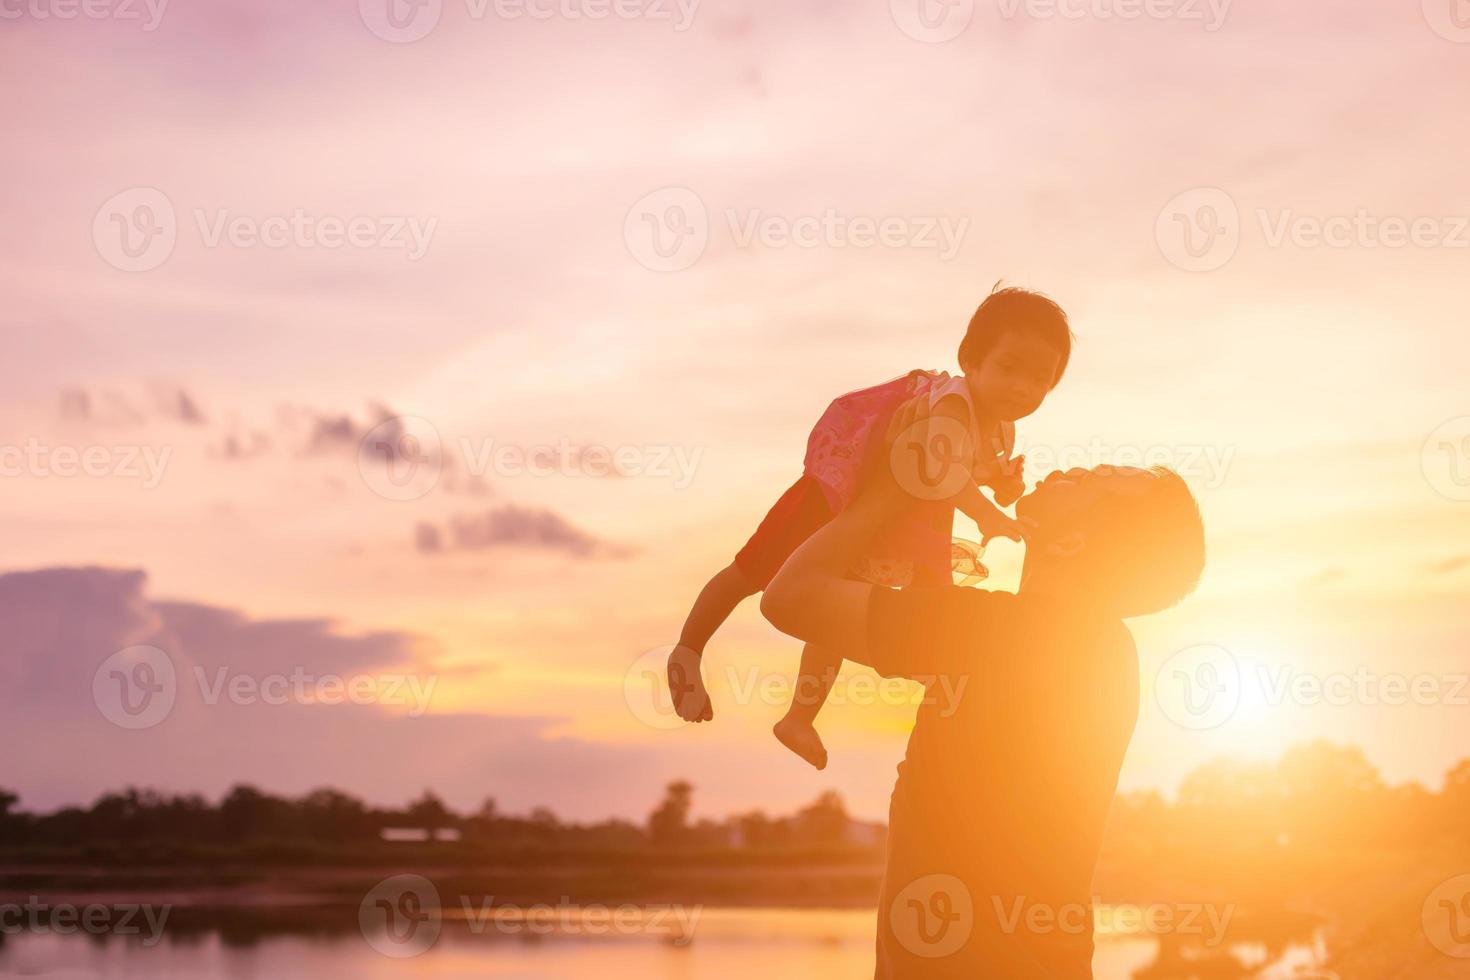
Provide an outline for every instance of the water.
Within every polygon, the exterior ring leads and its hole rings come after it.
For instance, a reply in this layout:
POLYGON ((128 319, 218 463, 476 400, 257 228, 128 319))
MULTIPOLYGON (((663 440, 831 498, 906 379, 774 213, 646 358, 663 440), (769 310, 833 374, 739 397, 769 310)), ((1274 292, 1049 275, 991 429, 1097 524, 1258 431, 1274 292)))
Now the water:
MULTIPOLYGON (((872 976, 875 912, 858 910, 703 909, 692 943, 643 935, 581 935, 579 928, 547 935, 506 935, 504 930, 481 923, 477 932, 464 922, 447 922, 432 949, 402 958, 386 955, 356 930, 334 929, 306 935, 212 929, 165 936, 150 947, 138 938, 18 933, 0 940, 0 977, 41 976, 57 980, 134 977, 140 980, 319 980, 336 977, 369 980, 396 978, 555 980, 584 977, 605 980, 740 980, 752 978, 866 978, 872 976)), ((1145 935, 1100 935, 1094 965, 1096 980, 1130 980, 1142 969, 1151 978, 1169 977, 1159 938, 1145 935)), ((1246 943, 1218 950, 1245 972, 1211 972, 1210 976, 1266 978, 1289 975, 1320 957, 1319 940, 1311 939, 1276 952, 1269 965, 1267 948, 1246 943)))

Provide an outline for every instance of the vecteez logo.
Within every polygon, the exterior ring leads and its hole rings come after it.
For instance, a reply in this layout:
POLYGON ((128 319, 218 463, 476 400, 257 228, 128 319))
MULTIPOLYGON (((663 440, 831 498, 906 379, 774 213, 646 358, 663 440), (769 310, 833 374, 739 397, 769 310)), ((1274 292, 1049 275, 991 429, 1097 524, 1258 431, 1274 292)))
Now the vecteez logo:
POLYGON ((1421 922, 1425 935, 1433 946, 1447 956, 1458 959, 1470 959, 1470 874, 1462 874, 1442 882, 1426 898, 1422 907, 1421 922))
POLYGON ((1200 644, 1177 651, 1162 664, 1156 675, 1155 694, 1160 710, 1175 724, 1190 730, 1206 730, 1219 727, 1233 718, 1241 702, 1243 682, 1239 664, 1231 651, 1214 644, 1200 644))
POLYGON ((1240 245, 1242 230, 1239 207, 1229 193, 1219 188, 1196 188, 1177 195, 1162 208, 1156 221, 1155 236, 1162 255, 1176 266, 1189 272, 1210 272, 1220 269, 1233 259, 1240 245))
POLYGON ((702 196, 687 187, 667 186, 644 195, 626 212, 622 232, 627 250, 639 264, 652 271, 664 273, 682 272, 694 266, 704 255, 716 231, 723 245, 742 251, 814 250, 865 251, 877 249, 932 254, 941 262, 951 262, 962 249, 973 221, 970 215, 936 213, 865 213, 845 211, 834 207, 791 212, 750 205, 723 208, 717 213, 722 220, 714 221, 702 196))
POLYGON ((1470 416, 1462 416, 1445 422, 1437 427, 1426 441, 1421 451, 1421 465, 1426 480, 1430 487, 1446 499, 1459 502, 1470 502, 1470 416))
POLYGON ((1470 44, 1470 0, 1422 0, 1423 13, 1426 21, 1431 29, 1442 38, 1458 44, 1470 44))
MULTIPOLYGON (((672 25, 674 33, 684 33, 693 25, 701 0, 462 0, 464 16, 473 23, 491 19, 505 22, 604 21, 611 19, 672 25)), ((359 11, 363 23, 374 36, 391 43, 406 44, 424 39, 440 25, 444 12, 444 0, 359 0, 359 11)))
POLYGON ((912 954, 927 959, 937 959, 951 956, 965 946, 974 930, 975 914, 973 898, 966 884, 958 876, 934 874, 915 879, 895 896, 888 909, 889 925, 899 943, 912 954))
MULTIPOLYGON (((335 251, 345 249, 403 254, 409 262, 418 262, 430 253, 439 218, 403 214, 385 215, 316 213, 301 206, 266 214, 243 214, 227 208, 192 207, 188 212, 193 219, 182 227, 193 227, 198 236, 197 246, 207 251, 262 249, 276 251, 291 249, 335 251)), ((128 273, 152 272, 173 256, 182 228, 172 199, 158 188, 139 186, 115 194, 99 207, 92 222, 92 239, 98 254, 111 266, 128 273)))
POLYGON ((177 241, 178 227, 176 214, 172 202, 162 191, 151 187, 135 187, 121 192, 108 199, 95 213, 92 232, 94 244, 102 258, 117 269, 127 272, 146 272, 157 268, 166 262, 173 253, 177 241))
POLYGON ((670 273, 686 270, 699 261, 708 246, 710 235, 709 211, 698 194, 685 187, 669 187, 654 191, 641 198, 629 209, 624 222, 624 240, 629 251, 638 263, 653 271, 670 273))
POLYGON ((357 459, 360 476, 371 491, 386 500, 401 502, 417 500, 427 495, 438 485, 444 466, 443 443, 437 428, 430 420, 417 416, 394 416, 381 421, 365 434, 359 446, 357 459))
POLYGON ((105 660, 94 673, 92 689, 94 703, 106 719, 121 728, 135 730, 152 728, 166 719, 173 709, 178 693, 177 674, 172 660, 162 649, 146 645, 137 645, 117 651, 105 660))
POLYGON ((410 958, 422 955, 436 944, 442 928, 442 910, 439 892, 431 881, 419 875, 405 874, 391 877, 380 882, 366 894, 359 906, 359 926, 362 934, 371 947, 383 955, 397 959, 410 958))
POLYGON ((968 425, 963 421, 942 415, 933 415, 912 424, 899 433, 890 450, 890 466, 898 487, 917 499, 929 501, 948 500, 965 487, 970 479, 975 455, 974 441, 968 425))
POLYGON ((968 29, 974 18, 976 6, 975 0, 890 0, 890 13, 895 23, 904 34, 913 39, 924 43, 937 44, 955 39, 968 29))
POLYGON ((362 21, 371 33, 382 40, 392 43, 410 43, 423 39, 438 26, 443 13, 443 0, 359 0, 359 9, 362 21))
POLYGON ((692 680, 683 674, 683 668, 676 664, 670 675, 669 658, 674 646, 662 646, 641 653, 630 665, 623 677, 623 694, 625 703, 634 717, 650 728, 659 731, 670 731, 683 727, 684 723, 676 709, 675 698, 688 694, 693 688, 692 680))
POLYGON ((140 23, 142 32, 151 33, 157 30, 161 24, 170 0, 0 0, 0 21, 34 20, 38 22, 59 21, 70 22, 79 18, 95 21, 109 20, 140 23))

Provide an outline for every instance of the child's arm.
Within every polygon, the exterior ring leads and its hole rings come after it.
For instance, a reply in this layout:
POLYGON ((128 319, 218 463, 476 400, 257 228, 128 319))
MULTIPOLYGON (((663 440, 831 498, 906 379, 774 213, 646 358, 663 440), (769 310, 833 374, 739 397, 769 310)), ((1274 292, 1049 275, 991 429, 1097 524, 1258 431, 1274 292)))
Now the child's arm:
POLYGON ((982 545, 987 544, 991 538, 1002 537, 1019 542, 1023 540, 1023 526, 1016 520, 1010 517, 984 496, 977 486, 968 483, 955 498, 955 507, 976 523, 982 533, 982 545))
POLYGON ((701 654, 712 636, 743 600, 760 591, 733 562, 714 575, 701 591, 689 613, 680 636, 679 645, 701 654))
POLYGON ((999 427, 999 436, 998 455, 1004 460, 998 464, 998 472, 984 484, 991 488, 996 505, 1004 508, 1012 506, 1025 494, 1024 473, 1025 456, 1014 457, 1015 441, 1015 430, 1014 423, 1002 422, 999 427))
POLYGON ((668 683, 675 712, 684 720, 694 722, 713 720, 712 706, 702 678, 701 661, 705 646, 714 633, 742 601, 760 590, 732 563, 711 578, 700 593, 687 617, 678 645, 671 653, 668 662, 668 683))
MULTIPOLYGON (((954 506, 977 524, 982 534, 982 545, 995 537, 1005 537, 1017 541, 1022 541, 1022 526, 985 497, 974 482, 967 482, 953 500, 954 506)), ((972 421, 969 407, 961 396, 954 394, 943 397, 933 409, 934 416, 968 428, 972 421)), ((1007 465, 1007 473, 1015 473, 1015 482, 1007 479, 1004 489, 1008 496, 1013 488, 1008 484, 1019 481, 1021 460, 1010 460, 1007 465)), ((980 435, 971 433, 971 446, 980 446, 980 435)))

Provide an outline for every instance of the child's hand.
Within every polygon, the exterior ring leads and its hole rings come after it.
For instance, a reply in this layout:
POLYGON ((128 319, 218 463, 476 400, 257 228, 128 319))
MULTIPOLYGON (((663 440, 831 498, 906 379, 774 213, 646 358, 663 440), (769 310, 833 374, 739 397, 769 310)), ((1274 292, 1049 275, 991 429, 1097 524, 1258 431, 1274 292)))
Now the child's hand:
POLYGON ((1023 476, 1025 456, 1023 455, 1000 464, 1000 474, 988 484, 993 490, 996 503, 1003 507, 1009 507, 1015 504, 1025 492, 1025 485, 1023 476))
POLYGON ((1010 517, 997 509, 989 508, 976 523, 982 533, 982 546, 987 545, 992 538, 1001 537, 1020 542, 1025 540, 1029 528, 1021 522, 1010 517))
POLYGON ((676 713, 683 720, 695 723, 712 720, 713 714, 711 702, 703 681, 701 668, 702 656, 696 651, 686 646, 676 646, 670 654, 667 666, 667 678, 673 706, 676 713))

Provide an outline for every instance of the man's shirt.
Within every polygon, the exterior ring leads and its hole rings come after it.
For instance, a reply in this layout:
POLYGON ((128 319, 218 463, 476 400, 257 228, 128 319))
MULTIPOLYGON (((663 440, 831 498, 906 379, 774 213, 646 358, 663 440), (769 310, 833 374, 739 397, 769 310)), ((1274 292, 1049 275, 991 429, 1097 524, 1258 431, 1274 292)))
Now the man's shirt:
POLYGON ((1138 711, 1138 667, 1132 637, 1120 621, 1081 616, 1059 599, 951 587, 926 590, 875 590, 869 608, 869 664, 885 676, 911 677, 928 685, 891 801, 887 870, 879 912, 877 978, 1090 978, 1092 950, 1091 881, 1107 816, 1138 711))

